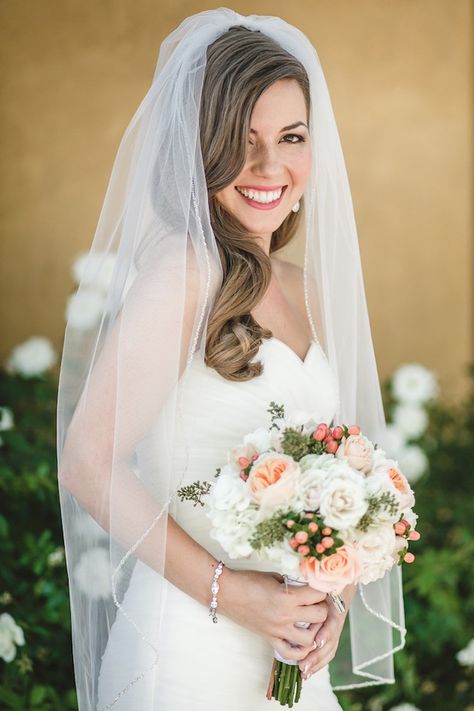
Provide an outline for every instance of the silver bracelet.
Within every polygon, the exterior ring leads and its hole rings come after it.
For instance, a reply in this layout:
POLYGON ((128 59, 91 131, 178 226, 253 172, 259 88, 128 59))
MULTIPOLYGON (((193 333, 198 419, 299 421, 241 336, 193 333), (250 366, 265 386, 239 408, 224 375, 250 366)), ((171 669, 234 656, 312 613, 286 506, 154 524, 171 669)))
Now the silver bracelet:
POLYGON ((223 571, 224 563, 223 561, 219 561, 218 565, 216 566, 212 583, 211 587, 212 597, 209 610, 209 615, 211 616, 214 623, 217 623, 218 621, 216 613, 217 605, 217 594, 219 590, 219 585, 218 580, 223 571))

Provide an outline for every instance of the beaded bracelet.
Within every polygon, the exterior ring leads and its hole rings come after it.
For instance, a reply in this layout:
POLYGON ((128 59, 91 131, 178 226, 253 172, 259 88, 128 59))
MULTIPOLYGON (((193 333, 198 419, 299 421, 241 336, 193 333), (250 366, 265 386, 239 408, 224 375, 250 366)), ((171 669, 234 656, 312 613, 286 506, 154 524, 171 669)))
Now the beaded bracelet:
POLYGON ((211 616, 214 623, 217 623, 218 621, 216 613, 217 604, 217 594, 219 590, 219 585, 218 580, 223 571, 224 563, 223 561, 219 561, 218 565, 216 567, 213 578, 211 587, 212 597, 209 610, 209 615, 211 616))

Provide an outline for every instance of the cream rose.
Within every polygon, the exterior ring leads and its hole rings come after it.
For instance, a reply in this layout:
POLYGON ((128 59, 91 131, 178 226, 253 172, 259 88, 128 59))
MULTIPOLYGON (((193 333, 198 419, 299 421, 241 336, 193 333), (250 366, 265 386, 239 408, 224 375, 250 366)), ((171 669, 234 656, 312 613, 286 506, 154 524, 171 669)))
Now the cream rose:
POLYGON ((356 525, 367 510, 368 504, 365 494, 365 479, 347 467, 343 467, 340 471, 329 472, 325 481, 320 500, 320 512, 326 525, 338 529, 344 529, 356 525))
POLYGON ((364 584, 374 581, 382 577, 394 564, 394 554, 396 546, 396 537, 392 524, 386 524, 368 532, 360 536, 357 541, 357 548, 361 565, 361 574, 360 581, 364 584))
POLYGON ((347 437, 343 437, 335 455, 339 459, 346 460, 349 465, 367 475, 372 469, 373 463, 374 447, 372 443, 364 436, 360 434, 358 435, 350 435, 347 437))
POLYGON ((296 494, 296 485, 299 473, 299 466, 292 458, 284 454, 262 454, 255 462, 250 471, 247 481, 247 486, 253 501, 263 507, 274 507, 287 502, 296 494))
POLYGON ((360 564, 357 552, 353 546, 348 543, 341 547, 333 555, 325 556, 320 560, 313 556, 300 560, 300 570, 310 586, 322 592, 339 594, 348 585, 352 583, 358 578, 360 571, 360 564))

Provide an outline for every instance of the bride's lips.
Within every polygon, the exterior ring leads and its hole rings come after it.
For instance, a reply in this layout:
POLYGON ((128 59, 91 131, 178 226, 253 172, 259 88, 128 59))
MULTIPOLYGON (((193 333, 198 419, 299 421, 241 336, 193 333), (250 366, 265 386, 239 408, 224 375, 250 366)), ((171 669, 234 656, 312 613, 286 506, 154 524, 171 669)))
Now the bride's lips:
MULTIPOLYGON (((272 209, 276 207, 281 203, 282 199, 287 187, 287 185, 283 186, 276 186, 275 188, 266 188, 261 190, 277 190, 282 187, 282 191, 280 197, 276 200, 272 202, 268 203, 264 203, 258 202, 252 199, 245 196, 235 188, 240 197, 249 205, 257 209, 263 210, 267 210, 272 209)), ((237 186, 249 189, 251 189, 246 186, 237 186)))

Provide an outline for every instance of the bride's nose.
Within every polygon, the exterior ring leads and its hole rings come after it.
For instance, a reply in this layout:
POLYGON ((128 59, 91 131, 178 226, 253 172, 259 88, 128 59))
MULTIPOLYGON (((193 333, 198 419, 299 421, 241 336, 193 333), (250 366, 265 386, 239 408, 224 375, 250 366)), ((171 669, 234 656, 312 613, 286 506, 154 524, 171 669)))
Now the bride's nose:
POLYGON ((278 152, 278 148, 275 146, 262 145, 257 148, 252 160, 252 169, 255 174, 268 177, 280 175, 283 168, 281 157, 278 152))

